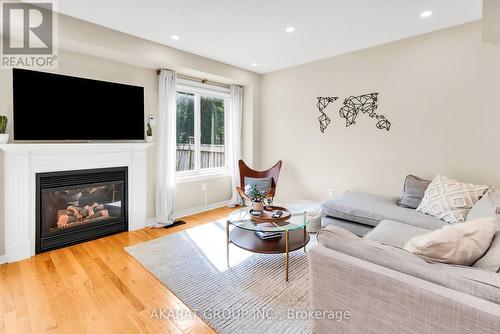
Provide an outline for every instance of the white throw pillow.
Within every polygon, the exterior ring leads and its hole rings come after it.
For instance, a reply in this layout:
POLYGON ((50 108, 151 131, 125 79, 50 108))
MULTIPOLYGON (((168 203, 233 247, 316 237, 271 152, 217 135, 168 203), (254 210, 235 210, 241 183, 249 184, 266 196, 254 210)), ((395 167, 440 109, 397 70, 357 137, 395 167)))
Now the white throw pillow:
POLYGON ((473 205, 480 199, 489 188, 489 186, 483 185, 476 185, 464 183, 438 175, 437 175, 429 185, 425 191, 422 201, 416 210, 420 212, 425 213, 443 220, 450 223, 464 222, 473 205))
POLYGON ((424 235, 417 236, 409 240, 403 249, 432 261, 452 264, 467 265, 471 265, 477 260, 483 256, 490 246, 497 229, 497 222, 491 217, 484 217, 466 223, 460 224, 449 225, 424 235))

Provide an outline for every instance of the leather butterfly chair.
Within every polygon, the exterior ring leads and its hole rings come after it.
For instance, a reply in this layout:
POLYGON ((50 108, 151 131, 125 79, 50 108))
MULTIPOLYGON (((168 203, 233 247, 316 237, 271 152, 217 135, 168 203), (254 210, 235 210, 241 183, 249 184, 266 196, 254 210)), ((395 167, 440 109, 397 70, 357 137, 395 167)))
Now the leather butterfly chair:
POLYGON ((263 171, 254 170, 247 166, 243 160, 239 160, 238 164, 239 168, 240 180, 240 186, 236 188, 241 197, 243 201, 250 200, 248 196, 244 193, 245 185, 245 177, 258 178, 263 178, 272 177, 271 188, 265 197, 273 197, 275 196, 278 179, 282 165, 282 160, 278 161, 275 165, 268 169, 263 171))

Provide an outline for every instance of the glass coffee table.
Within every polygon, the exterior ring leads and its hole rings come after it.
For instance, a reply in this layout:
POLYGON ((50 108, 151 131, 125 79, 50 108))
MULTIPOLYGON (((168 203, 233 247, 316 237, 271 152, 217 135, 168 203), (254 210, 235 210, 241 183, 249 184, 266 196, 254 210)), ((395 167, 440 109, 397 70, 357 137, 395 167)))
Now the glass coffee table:
POLYGON ((306 230, 307 222, 306 216, 304 212, 292 212, 291 216, 287 221, 274 223, 268 222, 261 223, 252 220, 249 212, 250 208, 243 208, 232 212, 228 218, 226 225, 227 253, 227 265, 229 268, 229 246, 231 243, 238 247, 254 253, 269 254, 285 254, 285 278, 288 283, 289 269, 289 252, 303 248, 306 252, 306 246, 310 239, 310 237, 306 230), (271 239, 263 239, 255 233, 258 232, 276 232, 280 233, 280 237, 271 239), (234 228, 230 229, 231 224, 234 228))

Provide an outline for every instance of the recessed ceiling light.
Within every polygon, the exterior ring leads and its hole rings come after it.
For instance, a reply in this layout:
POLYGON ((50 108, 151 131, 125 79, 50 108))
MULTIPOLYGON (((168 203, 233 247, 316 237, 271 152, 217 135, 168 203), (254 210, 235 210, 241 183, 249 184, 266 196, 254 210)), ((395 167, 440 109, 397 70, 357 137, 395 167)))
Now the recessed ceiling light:
POLYGON ((178 40, 181 38, 177 35, 172 35, 169 37, 173 40, 178 40))
POLYGON ((422 18, 427 18, 431 16, 432 16, 433 12, 431 11, 425 11, 421 13, 420 16, 422 18))
POLYGON ((256 62, 252 63, 251 62, 251 66, 256 67, 258 66, 258 63, 254 63, 256 62))
POLYGON ((287 27, 285 30, 287 31, 285 32, 291 33, 295 31, 295 28, 291 26, 287 27))

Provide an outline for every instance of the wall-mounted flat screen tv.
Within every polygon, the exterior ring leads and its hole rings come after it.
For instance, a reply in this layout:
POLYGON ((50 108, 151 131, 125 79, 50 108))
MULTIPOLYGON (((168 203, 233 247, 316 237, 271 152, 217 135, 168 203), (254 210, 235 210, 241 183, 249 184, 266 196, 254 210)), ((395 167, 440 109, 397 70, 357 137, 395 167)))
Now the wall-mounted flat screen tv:
POLYGON ((15 140, 36 141, 57 141, 70 140, 81 141, 144 140, 144 88, 142 87, 29 70, 21 69, 13 69, 13 127, 15 140))

